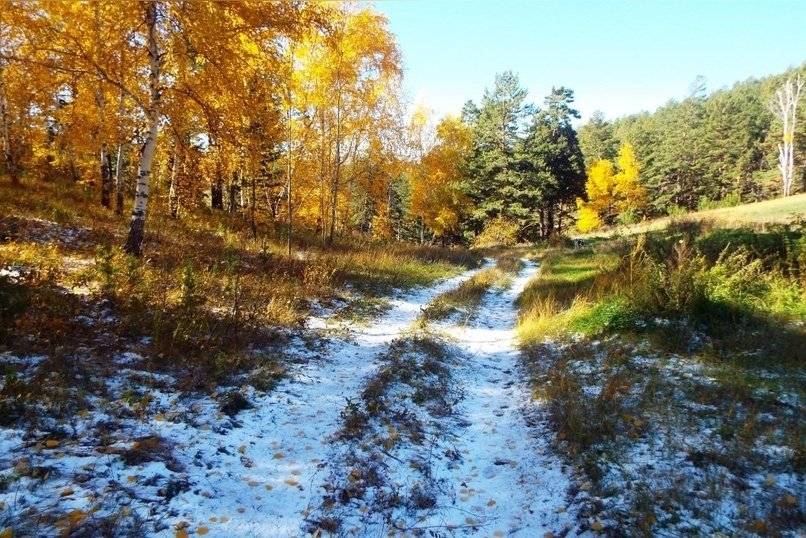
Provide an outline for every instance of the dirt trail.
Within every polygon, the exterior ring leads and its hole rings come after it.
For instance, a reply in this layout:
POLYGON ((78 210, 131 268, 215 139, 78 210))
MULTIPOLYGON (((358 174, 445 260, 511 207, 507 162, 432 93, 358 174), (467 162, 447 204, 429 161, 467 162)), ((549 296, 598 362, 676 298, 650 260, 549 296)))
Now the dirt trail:
POLYGON ((420 535, 436 537, 459 536, 526 536, 563 535, 574 526, 566 508, 566 493, 571 483, 560 461, 550 453, 548 427, 538 422, 526 379, 519 368, 519 353, 514 330, 517 314, 515 301, 538 268, 529 261, 507 289, 488 292, 469 324, 460 326, 447 320, 421 330, 412 330, 393 343, 377 376, 363 380, 375 395, 351 410, 358 426, 353 436, 337 444, 329 457, 331 489, 311 518, 323 528, 348 536, 420 535))
MULTIPOLYGON (((365 326, 313 318, 304 332, 289 341, 287 354, 298 359, 275 388, 265 393, 252 387, 246 379, 239 391, 249 404, 231 417, 222 411, 221 398, 182 393, 171 375, 143 373, 136 368, 145 359, 131 352, 112 358, 119 374, 109 381, 110 400, 88 399, 91 409, 76 422, 75 431, 88 442, 59 444, 59 458, 52 458, 49 451, 26 449, 27 465, 48 468, 51 479, 40 483, 27 478, 0 492, 7 519, 28 511, 73 510, 98 502, 100 516, 127 513, 119 532, 140 530, 149 535, 170 537, 181 531, 215 536, 300 537, 319 527, 338 535, 367 536, 400 535, 419 529, 427 536, 542 536, 544 532, 562 532, 569 517, 563 510, 567 481, 555 459, 549 457, 543 429, 527 426, 523 409, 531 406, 528 389, 518 371, 518 354, 513 331, 516 313, 513 302, 537 268, 529 263, 506 292, 489 292, 469 326, 440 325, 436 330, 414 331, 415 321, 429 300, 471 278, 479 269, 391 299, 388 312, 365 326), (366 391, 383 374, 388 377, 381 412, 368 414, 359 436, 342 435, 348 413, 366 403, 366 391), (93 438, 99 424, 114 424, 120 438, 140 442, 119 441, 107 452, 98 452, 93 438), (148 412, 134 413, 125 395, 135 389, 147 395, 148 412), (397 366, 409 364, 405 378, 398 375, 397 366), (131 454, 126 462, 116 454, 131 454)), ((12 454, 27 446, 24 430, 5 430, 0 439, 1 452, 12 454)))
MULTIPOLYGON (((523 536, 541 536, 546 532, 560 533, 571 521, 565 510, 565 496, 570 483, 560 461, 550 453, 546 427, 537 423, 528 386, 519 366, 519 354, 514 327, 517 321, 515 302, 537 270, 536 263, 525 261, 525 267, 504 292, 490 292, 471 322, 467 326, 455 325, 444 328, 467 357, 454 373, 454 380, 461 386, 465 397, 459 409, 470 425, 457 435, 456 449, 462 457, 454 466, 443 470, 438 477, 449 482, 461 506, 473 513, 472 517, 485 526, 481 534, 507 536, 517 533, 523 536)), ((445 517, 446 523, 463 523, 468 518, 462 515, 445 517)))
POLYGON ((433 297, 473 276, 479 270, 471 270, 430 287, 403 294, 390 301, 390 310, 366 326, 347 323, 331 323, 321 318, 310 318, 309 323, 310 337, 327 341, 326 348, 309 354, 309 358, 293 368, 290 376, 269 394, 250 397, 254 407, 238 414, 239 427, 220 431, 213 429, 193 432, 188 439, 169 424, 164 425, 160 434, 183 443, 187 455, 208 469, 196 482, 204 487, 184 493, 172 503, 178 509, 169 522, 204 522, 212 516, 227 518, 226 526, 216 527, 231 536, 295 536, 304 534, 305 518, 319 501, 326 472, 333 434, 342 428, 341 412, 347 399, 355 400, 365 380, 378 366, 377 356, 385 350, 389 343, 409 328, 425 304, 433 297))

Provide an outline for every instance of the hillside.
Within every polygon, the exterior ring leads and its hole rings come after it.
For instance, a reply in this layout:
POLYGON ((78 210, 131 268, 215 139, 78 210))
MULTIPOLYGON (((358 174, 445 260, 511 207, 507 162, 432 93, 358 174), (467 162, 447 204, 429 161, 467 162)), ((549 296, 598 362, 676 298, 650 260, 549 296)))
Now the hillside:
POLYGON ((773 227, 777 224, 784 225, 806 218, 806 193, 783 198, 779 198, 758 202, 685 213, 672 217, 665 217, 650 219, 644 222, 575 235, 575 237, 589 238, 598 237, 611 237, 615 235, 624 235, 629 236, 647 232, 663 230, 672 225, 684 223, 701 223, 723 228, 748 226, 758 228, 773 227))
POLYGON ((557 535, 684 533, 697 529, 741 535, 794 533, 804 522, 803 428, 805 328, 802 229, 782 222, 800 210, 802 197, 717 211, 731 219, 714 220, 709 212, 651 225, 611 238, 590 238, 584 248, 506 248, 484 252, 389 245, 296 250, 289 260, 282 245, 250 240, 248 223, 208 216, 190 231, 157 210, 147 259, 127 258, 119 249, 125 222, 100 209, 76 186, 42 183, 24 192, 4 184, 0 281, 2 292, 2 474, 0 523, 16 535, 190 535, 435 533, 557 535))

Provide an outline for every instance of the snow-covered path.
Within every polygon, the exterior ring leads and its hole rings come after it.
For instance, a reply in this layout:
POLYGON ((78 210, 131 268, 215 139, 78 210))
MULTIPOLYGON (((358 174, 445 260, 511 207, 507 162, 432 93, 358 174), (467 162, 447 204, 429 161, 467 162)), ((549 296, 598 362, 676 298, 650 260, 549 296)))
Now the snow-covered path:
POLYGON ((456 383, 460 385, 465 397, 459 410, 469 424, 453 443, 462 458, 448 468, 443 468, 437 478, 448 481, 462 511, 439 514, 442 525, 466 525, 468 515, 482 528, 480 534, 488 536, 542 536, 546 533, 560 534, 573 521, 565 509, 569 479, 558 458, 549 452, 547 431, 528 426, 526 413, 532 404, 526 377, 520 373, 515 329, 517 311, 514 303, 537 270, 536 263, 525 261, 525 267, 506 291, 491 291, 468 326, 443 327, 456 341, 456 345, 468 355, 453 374, 456 383))
MULTIPOLYGON (((366 379, 378 366, 376 358, 388 344, 411 326, 425 304, 435 296, 458 285, 479 271, 472 270, 428 288, 421 289, 391 300, 391 310, 368 326, 341 326, 349 331, 348 339, 331 337, 326 351, 319 356, 300 365, 272 392, 263 396, 249 395, 255 408, 243 411, 237 417, 240 427, 219 432, 214 429, 176 431, 183 426, 165 423, 158 433, 184 445, 186 454, 200 461, 207 469, 200 482, 203 487, 180 494, 171 504, 178 509, 168 522, 174 525, 187 520, 190 530, 205 525, 212 532, 236 536, 295 536, 303 534, 305 516, 320 502, 323 484, 326 479, 331 436, 342 427, 341 414, 347 399, 355 400, 366 379), (193 456, 199 450, 201 457, 193 456)), ((309 325, 312 330, 326 331, 329 325, 325 319, 311 319, 309 325)))
POLYGON ((506 290, 494 289, 487 293, 468 326, 458 326, 448 319, 401 338, 383 371, 366 383, 384 396, 360 402, 366 421, 359 434, 338 444, 330 458, 332 493, 311 518, 324 529, 335 528, 344 536, 425 535, 437 537, 460 536, 562 536, 574 529, 573 516, 566 511, 570 480, 559 459, 553 455, 548 442, 553 437, 546 425, 538 423, 526 378, 520 369, 515 330, 517 314, 515 301, 538 268, 535 263, 525 261, 525 267, 506 290), (423 394, 423 386, 440 393, 423 394))
POLYGON ((550 455, 547 430, 528 424, 523 410, 532 405, 525 377, 519 373, 514 328, 517 313, 514 302, 537 268, 529 262, 508 290, 488 292, 469 327, 438 323, 438 331, 412 329, 425 304, 480 272, 480 268, 391 300, 389 312, 365 326, 313 317, 307 330, 289 341, 287 355, 296 358, 285 378, 270 392, 257 391, 246 379, 239 390, 248 408, 226 415, 223 395, 205 396, 179 390, 173 376, 137 370, 144 357, 130 352, 114 359, 116 374, 108 383, 108 398, 88 397, 89 410, 76 419, 72 438, 42 448, 26 441, 24 430, 5 430, 0 440, 5 457, 0 457, 0 469, 49 469, 45 483, 27 475, 0 494, 6 520, 14 522, 16 514, 56 511, 65 515, 55 525, 69 527, 90 517, 114 522, 123 517, 119 531, 138 530, 149 536, 177 537, 189 535, 283 537, 302 536, 315 529, 363 537, 426 531, 431 536, 541 536, 549 532, 559 535, 572 524, 564 502, 569 483, 557 459, 550 455), (417 358, 419 366, 408 372, 419 384, 424 403, 408 388, 392 383, 383 397, 388 415, 369 417, 362 435, 353 439, 338 435, 345 426, 345 412, 365 403, 365 389, 390 369, 390 359, 417 358), (435 358, 410 343, 431 338, 440 350, 435 358), (115 427, 107 442, 97 439, 99 429, 115 427), (428 397, 442 402, 435 411, 428 406, 428 397))

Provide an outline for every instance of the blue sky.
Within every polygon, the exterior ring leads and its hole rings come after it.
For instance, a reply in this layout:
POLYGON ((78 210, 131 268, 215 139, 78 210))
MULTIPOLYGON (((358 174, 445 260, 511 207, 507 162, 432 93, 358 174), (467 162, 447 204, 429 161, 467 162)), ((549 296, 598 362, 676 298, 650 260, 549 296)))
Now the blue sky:
POLYGON ((576 92, 576 106, 585 118, 599 108, 609 119, 643 110, 653 110, 673 98, 683 98, 697 75, 704 75, 709 92, 743 79, 777 73, 806 61, 806 0, 646 0, 642 1, 550 0, 378 0, 374 7, 388 17, 390 30, 396 34, 405 64, 405 87, 412 102, 430 106, 438 116, 457 112, 468 98, 478 103, 485 87, 491 87, 496 73, 509 69, 518 73, 531 101, 540 104, 552 86, 566 85, 576 92))

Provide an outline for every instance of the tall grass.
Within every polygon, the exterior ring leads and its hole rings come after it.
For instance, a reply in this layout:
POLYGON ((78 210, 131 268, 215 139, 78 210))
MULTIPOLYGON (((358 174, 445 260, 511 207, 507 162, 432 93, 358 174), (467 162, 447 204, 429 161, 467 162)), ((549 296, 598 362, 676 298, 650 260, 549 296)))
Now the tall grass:
POLYGON ((453 289, 447 291, 434 298, 423 310, 418 319, 418 323, 423 326, 432 321, 446 318, 456 313, 462 313, 466 321, 470 319, 479 307, 485 295, 493 288, 504 289, 509 283, 512 277, 497 267, 493 267, 480 272, 453 289))
POLYGON ((543 339, 580 334, 589 336, 618 331, 650 331, 668 326, 668 322, 688 324, 694 329, 732 346, 731 338, 763 334, 774 338, 758 337, 754 344, 783 354, 782 359, 802 359, 806 356, 796 343, 805 343, 804 334, 790 323, 806 321, 806 243, 800 230, 783 228, 775 232, 754 232, 750 230, 702 230, 687 225, 685 231, 673 228, 654 236, 640 236, 629 249, 614 247, 609 250, 561 250, 548 253, 543 261, 543 271, 527 288, 520 300, 519 334, 524 344, 533 344, 543 339))

